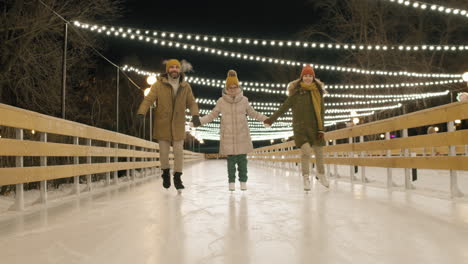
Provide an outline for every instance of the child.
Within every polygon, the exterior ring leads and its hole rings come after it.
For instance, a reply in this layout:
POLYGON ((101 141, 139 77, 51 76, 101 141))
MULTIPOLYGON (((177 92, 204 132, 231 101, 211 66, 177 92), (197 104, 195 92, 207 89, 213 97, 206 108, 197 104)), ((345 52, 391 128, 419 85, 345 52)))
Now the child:
POLYGON ((243 92, 239 85, 237 74, 234 70, 229 70, 226 82, 226 86, 223 90, 223 96, 219 98, 215 107, 212 112, 200 119, 202 125, 209 123, 222 114, 220 129, 220 154, 227 155, 229 190, 234 192, 235 188, 235 179, 236 163, 239 176, 241 190, 247 190, 246 182, 248 178, 247 173, 247 153, 254 151, 251 139, 246 115, 261 122, 268 118, 264 115, 255 111, 250 104, 247 97, 243 96, 243 92))
POLYGON ((292 82, 288 85, 288 97, 281 107, 268 119, 263 122, 270 126, 283 114, 290 108, 292 108, 293 120, 293 130, 296 147, 301 148, 302 153, 301 158, 301 164, 305 191, 310 191, 310 165, 311 147, 314 150, 316 159, 317 169, 317 177, 322 185, 328 188, 329 184, 324 172, 323 155, 322 146, 325 146, 324 135, 324 107, 323 94, 325 93, 324 84, 315 78, 315 74, 313 69, 310 65, 306 65, 302 71, 299 79, 292 82))

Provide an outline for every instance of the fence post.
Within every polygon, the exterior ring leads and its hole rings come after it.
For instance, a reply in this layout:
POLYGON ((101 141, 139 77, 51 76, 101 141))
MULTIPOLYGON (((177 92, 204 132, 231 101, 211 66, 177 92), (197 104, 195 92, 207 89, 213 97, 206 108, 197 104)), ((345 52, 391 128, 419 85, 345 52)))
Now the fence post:
MULTIPOLYGON (((327 170, 326 168, 326 172, 327 178, 330 178, 331 176, 331 168, 329 163, 327 163, 326 166, 327 170)), ((328 159, 330 156, 330 152, 327 151, 326 156, 328 159)), ((326 142, 327 147, 328 146, 330 145, 330 141, 328 139, 326 142)))
MULTIPOLYGON (((92 190, 92 176, 93 175, 90 174, 86 175, 87 179, 87 189, 90 193, 92 190)), ((92 162, 92 157, 88 155, 86 158, 86 162, 87 164, 91 164, 92 162)), ((86 139, 86 144, 87 146, 91 146, 92 144, 92 140, 90 139, 86 139)))
MULTIPOLYGON (((132 180, 135 180, 136 176, 136 169, 132 168, 134 169, 131 169, 132 173, 132 180)), ((136 160, 136 157, 133 156, 131 159, 131 160, 133 164, 136 160)), ((137 147, 133 146, 131 148, 133 151, 134 152, 136 148, 137 147)))
MULTIPOLYGON (((141 172, 142 177, 146 177, 148 173, 148 166, 147 168, 145 164, 145 167, 140 170, 141 172)), ((147 153, 148 150, 149 152, 149 149, 147 149, 143 147, 142 146, 141 151, 147 153)), ((142 162, 147 162, 148 160, 148 158, 144 157, 145 158, 140 158, 142 162)))
MULTIPOLYGON (((450 189, 451 197, 453 198, 458 197, 462 197, 463 195, 458 186, 458 180, 457 171, 455 170, 450 170, 450 189)), ((456 129, 454 123, 454 121, 449 121, 447 124, 447 131, 450 132, 454 132, 456 129)), ((456 156, 456 146, 449 145, 449 151, 448 156, 456 156)))
MULTIPOLYGON (((355 163, 351 164, 349 168, 350 174, 350 182, 353 184, 356 179, 354 169, 355 165, 353 164, 355 163)), ((354 152, 350 150, 349 155, 350 160, 354 158, 354 152)), ((353 137, 349 137, 349 143, 352 147, 353 141, 353 137)))
MULTIPOLYGON (((118 170, 114 171, 113 170, 114 180, 114 184, 118 185, 118 170)), ((114 148, 118 149, 117 150, 118 153, 119 149, 119 143, 114 143, 114 148)), ((117 155, 115 156, 114 157, 114 163, 118 163, 118 158, 119 156, 117 155)))
MULTIPOLYGON (((365 168, 366 168, 365 166, 361 166, 361 182, 364 183, 365 183, 369 182, 365 175, 365 168)), ((362 151, 361 154, 361 158, 363 158, 367 156, 366 153, 366 151, 362 151)), ((364 141, 364 136, 361 135, 360 138, 360 143, 363 143, 364 141)))
MULTIPOLYGON (((74 176, 73 181, 74 182, 73 191, 72 193, 78 195, 80 195, 80 185, 79 180, 80 176, 74 176)), ((73 144, 75 145, 79 145, 79 138, 77 137, 73 137, 73 144)), ((75 156, 74 158, 73 156, 74 161, 74 165, 79 165, 79 157, 75 156)))
MULTIPOLYGON (((337 170, 337 165, 335 162, 334 167, 334 174, 333 176, 337 178, 339 178, 338 169, 337 170)), ((334 157, 336 158, 338 157, 338 153, 336 152, 334 152, 334 157)), ((336 145, 336 140, 337 139, 333 140, 333 145, 336 145)))
MULTIPOLYGON (((45 204, 47 204, 47 181, 45 180, 40 182, 40 195, 39 202, 45 204)), ((41 156, 40 159, 40 166, 47 166, 47 156, 41 156)), ((47 142, 47 133, 45 132, 41 132, 40 135, 40 141, 43 142, 47 142)))
MULTIPOLYGON (((108 172, 106 172, 106 185, 109 186, 110 184, 110 171, 108 172)), ((106 159, 106 163, 109 164, 110 164, 111 159, 110 156, 107 156, 106 159)), ((111 145, 111 143, 110 142, 106 142, 106 146, 110 151, 111 145)))
MULTIPOLYGON (((11 209, 19 211, 23 211, 24 209, 24 190, 23 183, 19 183, 21 184, 16 184, 15 197, 15 202, 11 209)), ((16 139, 19 140, 23 140, 24 138, 24 133, 23 129, 17 129, 19 128, 15 129, 16 135, 16 139)), ((24 167, 24 157, 22 156, 17 156, 16 159, 16 167, 24 167)))
MULTIPOLYGON (((405 187, 407 190, 414 189, 414 187, 412 183, 411 170, 410 168, 406 168, 404 169, 405 181, 405 187)), ((403 138, 408 138, 408 129, 406 128, 402 130, 402 134, 403 138)), ((408 148, 405 148, 403 153, 404 157, 410 157, 410 153, 408 148)))
MULTIPOLYGON (((387 188, 389 188, 389 189, 395 186, 394 182, 393 181, 392 168, 387 168, 387 188)), ((386 156, 387 158, 391 158, 392 157, 392 153, 391 149, 390 149, 386 151, 386 156)), ((386 140, 390 140, 390 132, 386 132, 385 135, 386 140)))
MULTIPOLYGON (((127 179, 130 180, 132 179, 131 175, 131 171, 128 169, 127 168, 126 173, 127 179)), ((127 165, 128 165, 130 161, 131 163, 131 158, 129 157, 127 157, 127 165)), ((130 145, 127 145, 127 150, 130 150, 131 146, 130 148, 130 145)))

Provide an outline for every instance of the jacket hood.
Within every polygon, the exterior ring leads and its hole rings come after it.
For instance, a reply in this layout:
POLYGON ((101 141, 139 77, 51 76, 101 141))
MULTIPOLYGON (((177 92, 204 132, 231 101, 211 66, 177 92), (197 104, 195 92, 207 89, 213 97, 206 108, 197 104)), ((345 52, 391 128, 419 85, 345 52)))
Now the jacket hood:
MULTIPOLYGON (((300 88, 299 84, 300 84, 301 79, 298 79, 288 83, 288 89, 287 87, 288 95, 289 96, 291 96, 295 94, 300 88)), ((322 94, 328 94, 328 92, 326 91, 324 83, 320 81, 320 79, 315 78, 314 81, 320 90, 322 94)))
POLYGON ((222 96, 223 100, 227 101, 229 103, 236 103, 240 102, 243 98, 243 92, 241 88, 240 92, 234 97, 232 97, 226 93, 226 89, 224 88, 222 92, 222 96))

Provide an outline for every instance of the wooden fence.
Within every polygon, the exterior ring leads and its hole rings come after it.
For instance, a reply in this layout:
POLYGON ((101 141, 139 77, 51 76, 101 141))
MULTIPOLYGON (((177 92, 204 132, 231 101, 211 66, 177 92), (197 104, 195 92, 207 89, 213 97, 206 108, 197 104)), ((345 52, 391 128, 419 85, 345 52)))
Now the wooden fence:
MULTIPOLYGON (((73 193, 79 195, 80 176, 86 176, 87 191, 92 191, 92 175, 105 173, 105 183, 109 185, 118 183, 118 171, 123 171, 131 180, 135 180, 136 170, 140 170, 139 174, 143 177, 156 174, 155 169, 160 166, 159 157, 159 147, 157 143, 126 135, 86 125, 49 116, 6 105, 0 103, 0 125, 15 130, 16 138, 0 137, 0 156, 4 158, 12 157, 16 159, 14 167, 6 167, 0 168, 0 186, 16 184, 16 192, 14 209, 24 210, 24 194, 23 183, 40 182, 40 202, 47 203, 47 185, 46 181, 63 178, 73 177, 73 193), (67 157, 73 160, 72 164, 57 165, 47 166, 49 157, 67 157), (39 161, 36 166, 24 166, 24 157, 38 157, 39 161), (39 134, 39 140, 25 140, 24 135, 26 130, 29 134, 33 131, 39 134), (64 142, 68 139, 68 143, 53 143, 47 139, 61 137, 64 142)), ((195 161, 204 159, 204 154, 184 150, 184 161, 195 161)))
MULTIPOLYGON (((457 102, 383 120, 332 131, 325 134, 327 144, 324 148, 324 161, 327 166, 327 175, 331 177, 338 175, 337 165, 350 165, 350 176, 351 182, 359 181, 363 183, 367 182, 365 174, 365 167, 380 167, 387 168, 387 187, 391 188, 394 184, 392 174, 392 168, 405 168, 405 189, 413 189, 411 178, 411 169, 427 169, 450 170, 450 192, 452 197, 459 197, 463 195, 459 189, 457 179, 457 170, 468 170, 468 130, 456 130, 455 120, 461 120, 468 119, 468 102, 457 102), (408 129, 441 124, 447 127, 444 132, 412 136, 408 136, 408 129), (360 166, 360 181, 355 177, 354 166, 360 166), (397 131, 402 135, 398 138, 391 138, 397 131), (375 140, 381 137, 383 134, 383 140, 375 140)), ((300 162, 300 149, 295 148, 293 140, 284 143, 258 148, 248 157, 252 160, 267 162, 282 163, 289 167, 293 164, 300 162)), ((315 158, 311 158, 311 162, 315 162, 315 158)))

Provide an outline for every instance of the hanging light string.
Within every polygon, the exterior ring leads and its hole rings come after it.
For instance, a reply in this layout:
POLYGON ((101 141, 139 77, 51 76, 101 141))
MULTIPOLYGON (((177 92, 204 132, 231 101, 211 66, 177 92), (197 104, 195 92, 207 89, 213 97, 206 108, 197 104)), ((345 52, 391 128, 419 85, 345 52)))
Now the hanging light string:
MULTIPOLYGON (((325 119, 331 119, 344 118, 348 118, 362 116, 366 116, 373 115, 375 111, 371 111, 371 112, 362 113, 353 115, 338 115, 332 116, 334 115, 329 115, 325 116, 325 119)), ((208 109, 200 109, 199 112, 204 115, 210 114, 212 110, 208 109)), ((268 112, 258 111, 262 114, 268 116, 269 116, 275 113, 273 112, 268 112)), ((292 113, 290 111, 285 114, 291 116, 292 113)), ((287 124, 285 124, 285 126, 289 126, 291 124, 289 123, 287 124)), ((275 109, 270 109, 273 110, 277 110, 275 109)))
MULTIPOLYGON (((343 102, 325 103, 325 106, 336 106, 357 105, 380 104, 387 103, 398 102, 435 97, 444 96, 449 94, 449 90, 445 90, 447 91, 432 93, 421 94, 395 95, 380 95, 385 99, 375 100, 359 101, 343 102)), ((274 110, 278 108, 282 103, 276 102, 261 102, 249 101, 256 109, 267 110, 274 110)), ((197 98, 196 101, 198 103, 208 105, 216 105, 217 101, 218 100, 202 98, 197 98)), ((370 98, 366 96, 373 96, 371 95, 343 95, 339 98, 348 98, 348 96, 352 98, 370 98)))
MULTIPOLYGON (((453 79, 440 81, 400 83, 392 84, 360 84, 354 85, 332 84, 325 84, 325 89, 330 90, 336 89, 337 90, 360 89, 382 89, 397 88, 412 87, 429 86, 452 85, 462 83, 465 81, 461 79, 453 79)), ((272 83, 252 81, 241 81, 239 83, 244 91, 275 94, 287 94, 286 88, 288 84, 286 83, 272 83)), ((187 75, 187 82, 195 84, 219 88, 225 88, 225 80, 199 77, 197 76, 187 75)), ((133 72, 139 75, 146 76, 159 76, 161 73, 144 71, 132 66, 125 65, 121 67, 121 70, 129 72, 133 72)))
MULTIPOLYGON (((110 64, 119 69, 119 70, 137 89, 142 90, 144 90, 139 86, 123 71, 121 69, 117 64, 113 62, 105 56, 95 48, 93 46, 81 33, 80 31, 73 27, 71 27, 78 36, 83 40, 86 45, 90 48, 99 56, 110 64)), ((74 23, 72 23, 66 19, 61 15, 55 11, 48 5, 41 0, 39 0, 40 5, 41 4, 50 11, 56 16, 67 24, 70 25, 74 25, 74 23)))
POLYGON ((444 15, 456 17, 468 18, 468 11, 462 9, 445 7, 440 5, 425 3, 420 1, 404 0, 383 0, 387 2, 395 3, 408 7, 410 7, 421 10, 428 10, 436 12, 444 15))
MULTIPOLYGON (((302 67, 309 64, 316 69, 320 70, 349 73, 354 74, 370 75, 389 76, 402 76, 424 78, 461 78, 461 74, 422 73, 402 71, 392 71, 374 70, 354 68, 342 66, 328 65, 302 62, 264 56, 259 56, 255 55, 212 48, 184 43, 176 41, 171 41, 153 37, 136 36, 132 34, 127 34, 122 31, 111 28, 107 30, 99 32, 99 30, 95 31, 95 32, 113 36, 132 39, 164 47, 187 50, 212 55, 221 56, 238 60, 254 61, 258 63, 282 65, 293 67, 302 67)), ((85 26, 84 29, 89 29, 89 26, 85 26)))
POLYGON ((229 44, 241 46, 273 47, 286 48, 299 48, 325 50, 346 51, 350 50, 355 51, 374 51, 378 52, 395 51, 415 52, 428 51, 439 51, 462 52, 468 51, 468 46, 462 45, 429 45, 425 44, 419 45, 387 45, 379 44, 375 45, 346 43, 335 43, 315 42, 292 40, 279 40, 238 37, 231 37, 202 34, 186 33, 165 31, 142 29, 131 27, 123 27, 101 24, 95 24, 83 23, 79 21, 74 21, 74 25, 78 27, 99 33, 104 32, 108 30, 121 32, 134 37, 134 39, 140 36, 147 37, 158 37, 164 39, 199 42, 214 44, 229 44))

